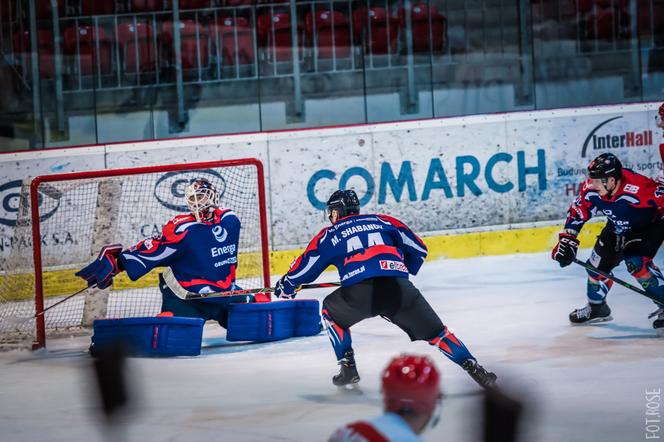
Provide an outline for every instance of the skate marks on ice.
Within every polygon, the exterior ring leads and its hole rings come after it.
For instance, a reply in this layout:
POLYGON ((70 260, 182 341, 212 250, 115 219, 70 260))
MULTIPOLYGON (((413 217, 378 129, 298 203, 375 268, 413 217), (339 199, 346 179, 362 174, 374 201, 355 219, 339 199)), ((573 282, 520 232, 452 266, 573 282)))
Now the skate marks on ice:
POLYGON ((583 326, 570 326, 562 333, 545 342, 523 345, 514 345, 507 348, 505 362, 525 362, 556 360, 560 364, 567 366, 586 366, 595 363, 643 360, 653 359, 664 353, 664 339, 659 338, 653 329, 610 323, 597 323, 583 326))

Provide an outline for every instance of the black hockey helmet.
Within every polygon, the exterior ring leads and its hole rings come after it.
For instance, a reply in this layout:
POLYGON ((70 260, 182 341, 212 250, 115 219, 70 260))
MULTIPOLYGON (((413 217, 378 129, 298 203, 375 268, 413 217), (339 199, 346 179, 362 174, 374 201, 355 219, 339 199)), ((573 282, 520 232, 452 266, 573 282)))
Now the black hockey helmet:
POLYGON ((359 214, 360 208, 360 203, 356 193, 352 190, 337 190, 331 195, 326 204, 328 218, 331 218, 332 209, 338 211, 338 219, 355 214, 359 214))
POLYGON ((618 158, 613 153, 604 153, 592 160, 588 166, 589 176, 593 179, 605 179, 611 177, 618 179, 622 176, 622 165, 618 158))

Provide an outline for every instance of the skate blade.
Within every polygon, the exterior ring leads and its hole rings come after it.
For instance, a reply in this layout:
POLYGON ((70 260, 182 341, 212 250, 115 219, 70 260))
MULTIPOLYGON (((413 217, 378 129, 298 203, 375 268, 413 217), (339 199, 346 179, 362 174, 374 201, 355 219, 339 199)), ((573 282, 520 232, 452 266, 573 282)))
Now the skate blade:
POLYGON ((612 321, 614 319, 613 318, 610 314, 609 316, 601 318, 597 318, 591 319, 587 321, 578 323, 572 322, 570 320, 570 324, 574 326, 584 326, 588 325, 595 324, 612 321))
POLYGON ((338 390, 345 393, 358 394, 363 394, 363 392, 358 383, 351 383, 353 384, 348 384, 340 386, 337 386, 338 390))

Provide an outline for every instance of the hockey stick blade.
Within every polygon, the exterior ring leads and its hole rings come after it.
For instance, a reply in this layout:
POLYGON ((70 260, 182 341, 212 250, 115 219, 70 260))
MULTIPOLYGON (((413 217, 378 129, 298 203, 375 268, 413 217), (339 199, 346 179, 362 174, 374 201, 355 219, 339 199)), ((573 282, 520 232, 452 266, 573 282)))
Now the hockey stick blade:
MULTIPOLYGON (((199 294, 201 293, 188 292, 183 299, 189 300, 213 298, 236 296, 264 293, 272 293, 276 290, 274 287, 268 287, 264 288, 244 289, 224 292, 199 294)), ((305 289, 328 288, 341 286, 339 282, 326 282, 324 283, 304 284, 298 287, 297 291, 305 289)))

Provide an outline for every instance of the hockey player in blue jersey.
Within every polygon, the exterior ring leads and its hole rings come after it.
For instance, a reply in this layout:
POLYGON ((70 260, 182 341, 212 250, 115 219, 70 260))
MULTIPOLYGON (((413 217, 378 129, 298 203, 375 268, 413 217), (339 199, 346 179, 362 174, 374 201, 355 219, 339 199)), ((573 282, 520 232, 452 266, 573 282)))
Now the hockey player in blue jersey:
POLYGON ((302 255, 292 263, 289 271, 278 282, 275 288, 275 295, 282 298, 293 298, 299 285, 313 281, 330 265, 337 267, 342 286, 326 297, 323 303, 322 315, 340 367, 340 373, 332 378, 336 386, 352 385, 359 381, 349 328, 364 319, 380 315, 401 328, 413 340, 426 340, 469 373, 472 378, 482 386, 491 386, 497 377, 483 368, 460 340, 445 326, 419 291, 408 279, 408 274, 417 274, 427 255, 427 249, 422 240, 400 221, 387 215, 373 214, 359 215, 360 204, 357 196, 353 190, 341 190, 333 193, 327 203, 328 216, 332 225, 321 230, 311 241, 302 255))
POLYGON ((240 220, 231 209, 218 207, 219 195, 213 185, 205 179, 197 179, 188 186, 185 193, 186 204, 192 213, 178 215, 164 225, 161 234, 150 239, 145 239, 125 250, 119 245, 105 246, 96 260, 76 274, 87 281, 88 285, 96 284, 101 289, 108 287, 119 272, 126 271, 131 280, 136 280, 157 267, 168 267, 159 277, 159 286, 162 297, 161 311, 184 317, 194 317, 218 321, 222 327, 227 328, 228 306, 232 303, 253 302, 253 296, 237 296, 184 301, 176 293, 194 292, 199 293, 215 293, 233 290, 238 288, 235 284, 239 235, 241 226, 240 220))

